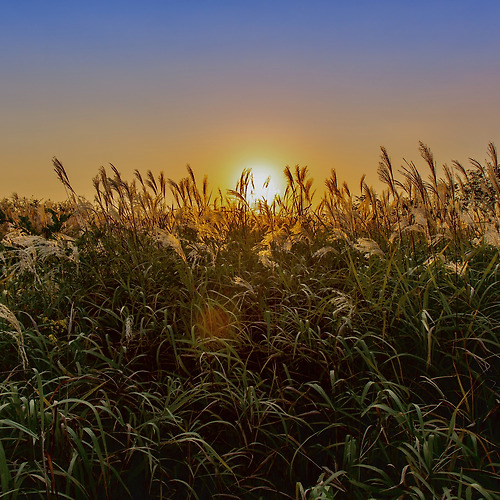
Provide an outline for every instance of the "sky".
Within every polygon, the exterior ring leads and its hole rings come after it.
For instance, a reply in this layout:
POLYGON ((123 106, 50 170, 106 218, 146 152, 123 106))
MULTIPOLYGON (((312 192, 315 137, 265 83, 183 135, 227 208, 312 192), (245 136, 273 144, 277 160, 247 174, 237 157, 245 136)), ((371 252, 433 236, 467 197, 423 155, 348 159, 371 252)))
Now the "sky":
POLYGON ((133 170, 160 172, 177 181, 185 176, 188 163, 199 179, 208 174, 209 187, 232 188, 244 167, 280 176, 285 166, 308 166, 319 197, 332 168, 355 190, 363 173, 368 184, 382 190, 377 174, 381 145, 386 147, 396 169, 406 159, 426 170, 417 148, 420 140, 430 147, 439 166, 457 160, 467 165, 469 157, 484 161, 490 140, 500 147, 500 39, 498 35, 499 1, 303 0, 238 0, 118 1, 18 0, 0 2, 0 198, 14 193, 39 199, 63 200, 67 195, 52 170, 52 157, 57 157, 64 165, 76 192, 93 200, 92 180, 101 166, 115 165, 125 179, 133 179, 133 170))

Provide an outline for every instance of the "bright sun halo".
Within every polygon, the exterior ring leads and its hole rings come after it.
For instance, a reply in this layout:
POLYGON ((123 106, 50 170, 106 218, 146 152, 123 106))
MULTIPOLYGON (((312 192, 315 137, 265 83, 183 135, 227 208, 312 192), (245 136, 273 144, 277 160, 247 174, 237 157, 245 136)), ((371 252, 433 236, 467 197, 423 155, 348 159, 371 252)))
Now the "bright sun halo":
POLYGON ((259 165, 249 167, 253 180, 253 184, 249 187, 249 191, 247 195, 247 200, 250 205, 255 205, 260 200, 264 200, 271 204, 276 196, 282 194, 284 186, 281 172, 277 169, 272 167, 259 165))

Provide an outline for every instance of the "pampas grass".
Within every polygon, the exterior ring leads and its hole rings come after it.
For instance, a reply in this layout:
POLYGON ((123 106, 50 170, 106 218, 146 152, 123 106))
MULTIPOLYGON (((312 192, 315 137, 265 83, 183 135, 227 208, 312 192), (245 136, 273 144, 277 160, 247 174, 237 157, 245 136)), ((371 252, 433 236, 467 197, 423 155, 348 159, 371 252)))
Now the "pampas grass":
POLYGON ((185 178, 175 181, 146 169, 127 181, 115 166, 100 169, 94 180, 95 198, 91 204, 76 195, 63 164, 54 158, 55 173, 67 190, 68 201, 49 205, 17 198, 1 201, 0 343, 1 347, 0 481, 3 498, 287 498, 304 500, 341 498, 494 499, 498 496, 499 328, 500 169, 494 144, 489 144, 486 163, 472 160, 469 169, 456 162, 439 168, 428 145, 418 144, 424 167, 407 160, 398 168, 383 147, 377 174, 386 187, 378 192, 363 177, 356 193, 332 171, 320 196, 306 167, 285 167, 286 191, 272 200, 248 200, 255 184, 250 170, 243 171, 234 190, 210 189, 206 176, 200 183, 189 166, 185 178))

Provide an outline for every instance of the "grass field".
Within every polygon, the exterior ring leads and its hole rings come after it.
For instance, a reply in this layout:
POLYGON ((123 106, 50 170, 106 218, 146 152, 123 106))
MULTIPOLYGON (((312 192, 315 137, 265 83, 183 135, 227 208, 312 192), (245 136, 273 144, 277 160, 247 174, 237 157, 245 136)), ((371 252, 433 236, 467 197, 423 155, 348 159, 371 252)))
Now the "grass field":
POLYGON ((332 172, 319 196, 306 168, 285 169, 288 186, 281 198, 249 207, 247 195, 253 179, 246 170, 233 191, 210 190, 206 179, 199 185, 191 168, 180 182, 137 171, 132 182, 123 179, 117 169, 100 170, 95 179, 95 200, 91 203, 76 196, 62 164, 54 158, 55 172, 68 190, 68 200, 59 204, 14 197, 0 201, 0 372, 0 499, 288 498, 295 499, 499 499, 500 311, 500 169, 494 145, 489 144, 487 161, 438 169, 428 147, 420 145, 426 175, 409 162, 396 171, 383 147, 378 174, 387 187, 379 195, 362 179, 355 193, 332 172))

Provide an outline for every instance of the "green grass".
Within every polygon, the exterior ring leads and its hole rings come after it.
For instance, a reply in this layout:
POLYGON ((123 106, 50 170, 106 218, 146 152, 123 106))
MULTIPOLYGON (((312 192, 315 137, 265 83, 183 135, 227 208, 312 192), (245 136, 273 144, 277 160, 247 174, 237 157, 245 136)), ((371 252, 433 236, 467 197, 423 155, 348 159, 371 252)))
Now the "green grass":
MULTIPOLYGON (((14 198, 2 201, 0 300, 0 499, 278 498, 301 499, 499 499, 499 386, 500 270, 495 242, 495 191, 496 153, 490 144, 489 168, 448 172, 447 182, 432 175, 428 183, 409 165, 398 182, 384 149, 380 172, 389 189, 379 196, 362 182, 360 196, 353 196, 346 185, 338 187, 334 171, 320 204, 315 204, 306 169, 287 170, 288 187, 282 198, 253 209, 244 201, 250 173, 244 173, 232 193, 211 198, 205 181, 199 190, 192 170, 180 183, 137 173, 135 182, 125 182, 115 168, 112 179, 102 169, 95 181, 97 201, 91 206, 76 197, 61 164, 55 160, 56 171, 69 191, 69 201, 57 208, 14 198), (170 188, 175 203, 167 201, 170 188)), ((424 160, 432 166, 432 154, 421 144, 424 160)))

